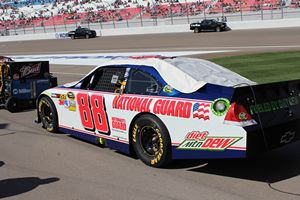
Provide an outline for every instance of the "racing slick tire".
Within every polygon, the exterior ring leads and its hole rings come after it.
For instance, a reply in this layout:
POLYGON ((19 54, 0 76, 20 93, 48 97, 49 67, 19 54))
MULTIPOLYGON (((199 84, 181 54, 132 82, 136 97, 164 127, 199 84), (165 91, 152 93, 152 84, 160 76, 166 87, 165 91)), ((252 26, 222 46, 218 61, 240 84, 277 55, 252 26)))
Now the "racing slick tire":
POLYGON ((6 100, 5 105, 5 109, 12 113, 18 112, 20 110, 19 107, 18 99, 12 96, 13 97, 10 97, 6 100))
POLYGON ((139 117, 134 123, 132 131, 132 142, 134 150, 139 159, 143 161, 147 165, 154 167, 163 167, 167 165, 171 161, 171 157, 172 152, 171 147, 171 140, 167 129, 161 120, 154 116, 149 114, 146 114, 139 117))
POLYGON ((221 30, 221 29, 218 25, 216 28, 216 32, 220 32, 221 30))
POLYGON ((89 34, 86 34, 85 37, 87 39, 91 38, 90 37, 89 34))
POLYGON ((43 97, 39 100, 38 105, 38 114, 40 118, 44 128, 49 132, 56 133, 58 132, 58 120, 57 111, 54 104, 50 98, 48 97, 43 97))
POLYGON ((200 31, 200 29, 199 28, 195 28, 194 31, 194 33, 199 33, 200 31))

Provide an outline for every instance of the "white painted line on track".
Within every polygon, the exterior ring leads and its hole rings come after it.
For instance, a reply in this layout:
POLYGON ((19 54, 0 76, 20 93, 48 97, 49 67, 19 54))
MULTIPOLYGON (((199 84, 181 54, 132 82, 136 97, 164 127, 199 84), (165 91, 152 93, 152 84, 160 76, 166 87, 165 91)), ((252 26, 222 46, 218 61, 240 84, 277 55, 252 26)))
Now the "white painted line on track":
POLYGON ((59 72, 51 72, 52 74, 61 75, 71 75, 80 76, 84 76, 87 74, 85 73, 86 74, 80 73, 73 73, 59 72))
MULTIPOLYGON (((145 53, 147 53, 146 51, 150 51, 148 53, 151 53, 151 51, 157 51, 157 50, 161 52, 164 51, 197 51, 214 50, 216 51, 221 50, 219 51, 225 50, 229 50, 233 51, 241 49, 255 49, 276 48, 300 48, 300 45, 263 45, 261 46, 229 46, 201 47, 179 47, 173 48, 175 47, 165 48, 146 48, 148 49, 142 48, 121 49, 101 50, 89 50, 69 51, 56 51, 42 52, 44 54, 63 54, 84 53, 108 53, 123 52, 130 52, 139 51, 135 53, 138 53, 142 51, 145 53)), ((11 52, 9 53, 6 54, 15 55, 22 54, 25 52, 11 52)), ((28 54, 41 54, 41 52, 37 52, 32 51, 30 52, 26 52, 28 54)))

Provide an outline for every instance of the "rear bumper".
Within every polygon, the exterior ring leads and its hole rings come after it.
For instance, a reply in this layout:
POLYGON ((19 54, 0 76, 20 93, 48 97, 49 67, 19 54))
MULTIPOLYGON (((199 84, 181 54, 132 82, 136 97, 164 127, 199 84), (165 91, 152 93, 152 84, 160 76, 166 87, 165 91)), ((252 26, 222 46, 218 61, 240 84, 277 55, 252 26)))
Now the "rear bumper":
POLYGON ((296 141, 300 139, 300 122, 296 120, 295 120, 288 123, 265 128, 263 129, 264 131, 263 132, 259 126, 247 127, 245 129, 247 132, 247 157, 250 157, 259 154, 259 153, 267 151, 287 145, 296 141))
POLYGON ((188 150, 179 149, 178 146, 172 146, 172 153, 173 159, 211 159, 234 158, 243 158, 256 156, 267 151, 288 145, 300 139, 300 121, 295 120, 288 123, 276 125, 268 128, 264 128, 264 131, 262 131, 261 127, 258 125, 246 127, 244 128, 246 132, 246 147, 241 147, 233 145, 223 150, 205 150, 201 149, 195 150, 188 150))

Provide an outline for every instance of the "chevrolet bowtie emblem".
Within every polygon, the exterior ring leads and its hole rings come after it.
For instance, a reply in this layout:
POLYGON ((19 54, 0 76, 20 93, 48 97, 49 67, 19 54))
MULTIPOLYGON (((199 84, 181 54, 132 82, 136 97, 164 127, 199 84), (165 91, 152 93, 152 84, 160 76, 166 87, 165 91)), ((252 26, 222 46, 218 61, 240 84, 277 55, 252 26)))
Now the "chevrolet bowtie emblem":
POLYGON ((293 140, 295 136, 295 132, 289 131, 287 132, 283 135, 282 136, 280 142, 281 143, 285 144, 289 143, 293 140))

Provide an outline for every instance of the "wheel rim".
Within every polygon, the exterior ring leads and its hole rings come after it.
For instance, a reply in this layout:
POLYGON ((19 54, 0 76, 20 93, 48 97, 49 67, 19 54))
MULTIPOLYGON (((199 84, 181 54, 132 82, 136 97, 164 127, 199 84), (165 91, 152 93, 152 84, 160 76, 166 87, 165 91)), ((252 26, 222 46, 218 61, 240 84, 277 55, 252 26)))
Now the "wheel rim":
POLYGON ((47 127, 50 127, 53 122, 53 114, 50 108, 50 107, 45 104, 44 103, 41 109, 41 113, 43 121, 46 123, 47 127))
POLYGON ((149 156, 152 157, 156 157, 154 156, 158 153, 162 146, 160 140, 159 135, 155 129, 154 127, 153 127, 146 126, 141 129, 140 140, 140 144, 143 151, 145 153, 149 156))

